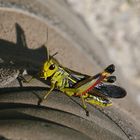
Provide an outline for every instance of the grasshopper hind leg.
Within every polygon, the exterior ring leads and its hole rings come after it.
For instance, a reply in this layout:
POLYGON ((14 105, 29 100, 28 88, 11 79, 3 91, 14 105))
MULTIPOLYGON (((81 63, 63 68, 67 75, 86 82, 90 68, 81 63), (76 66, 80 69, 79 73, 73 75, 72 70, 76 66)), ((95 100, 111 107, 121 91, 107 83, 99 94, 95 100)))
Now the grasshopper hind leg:
POLYGON ((110 100, 99 97, 94 96, 92 95, 88 95, 90 96, 86 98, 85 101, 90 104, 92 105, 96 105, 101 107, 105 107, 113 105, 112 104, 112 102, 110 100))

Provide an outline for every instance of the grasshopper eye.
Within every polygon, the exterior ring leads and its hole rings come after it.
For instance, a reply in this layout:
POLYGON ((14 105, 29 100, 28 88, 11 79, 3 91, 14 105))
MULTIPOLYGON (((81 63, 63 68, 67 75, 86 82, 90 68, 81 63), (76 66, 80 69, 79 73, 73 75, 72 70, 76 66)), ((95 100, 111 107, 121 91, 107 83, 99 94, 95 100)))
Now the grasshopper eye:
POLYGON ((50 65, 49 69, 52 70, 56 69, 55 68, 55 65, 53 64, 51 65, 50 65))

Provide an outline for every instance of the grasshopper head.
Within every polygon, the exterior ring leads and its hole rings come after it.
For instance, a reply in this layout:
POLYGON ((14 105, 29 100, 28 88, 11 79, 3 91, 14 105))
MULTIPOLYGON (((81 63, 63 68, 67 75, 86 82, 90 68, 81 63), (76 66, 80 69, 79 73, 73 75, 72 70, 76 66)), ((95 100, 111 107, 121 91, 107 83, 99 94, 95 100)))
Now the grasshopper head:
POLYGON ((58 69, 59 66, 57 61, 53 58, 51 58, 45 62, 43 66, 42 73, 42 79, 43 77, 46 81, 47 77, 51 77, 58 69))

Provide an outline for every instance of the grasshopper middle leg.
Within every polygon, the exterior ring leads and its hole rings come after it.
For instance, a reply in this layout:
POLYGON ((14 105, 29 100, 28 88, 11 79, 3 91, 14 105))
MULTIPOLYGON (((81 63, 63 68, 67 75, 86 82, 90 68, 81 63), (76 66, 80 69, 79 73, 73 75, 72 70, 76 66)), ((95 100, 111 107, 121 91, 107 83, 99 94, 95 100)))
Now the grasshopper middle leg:
MULTIPOLYGON (((76 95, 77 92, 77 89, 75 88, 65 88, 61 91, 67 94, 65 95, 68 95, 70 97, 74 95, 76 95)), ((81 94, 79 95, 78 93, 77 95, 80 96, 82 103, 82 105, 78 104, 85 110, 87 116, 89 116, 89 111, 87 109, 86 103, 83 95, 81 94)))
POLYGON ((47 99, 47 98, 54 89, 55 88, 55 84, 52 84, 50 90, 47 92, 43 98, 44 99, 39 99, 38 104, 39 106, 42 102, 42 101, 47 99))

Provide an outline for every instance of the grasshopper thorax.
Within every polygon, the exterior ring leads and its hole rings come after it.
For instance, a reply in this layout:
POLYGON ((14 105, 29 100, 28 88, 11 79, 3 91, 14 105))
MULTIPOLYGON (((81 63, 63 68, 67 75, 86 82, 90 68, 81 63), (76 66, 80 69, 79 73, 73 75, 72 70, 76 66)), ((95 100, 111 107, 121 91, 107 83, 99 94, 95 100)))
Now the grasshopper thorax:
POLYGON ((45 62, 43 66, 42 73, 42 79, 43 77, 46 81, 47 77, 49 77, 53 76, 53 74, 58 70, 59 66, 58 62, 53 58, 51 58, 45 62))

